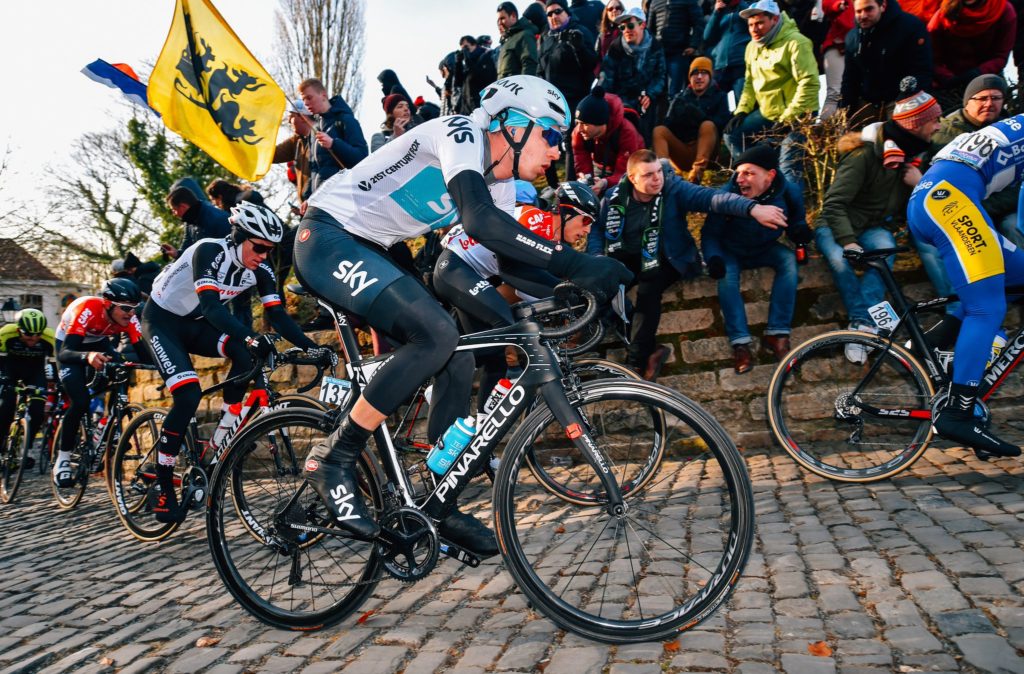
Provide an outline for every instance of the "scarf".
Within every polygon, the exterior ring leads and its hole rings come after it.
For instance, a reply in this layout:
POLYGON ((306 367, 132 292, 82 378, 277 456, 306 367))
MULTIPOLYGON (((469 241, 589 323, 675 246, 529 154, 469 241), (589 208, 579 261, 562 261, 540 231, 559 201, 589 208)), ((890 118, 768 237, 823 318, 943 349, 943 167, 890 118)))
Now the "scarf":
POLYGON ((932 16, 928 23, 929 34, 938 30, 963 38, 977 37, 985 33, 997 22, 1004 12, 1007 0, 982 0, 976 5, 968 6, 961 0, 943 0, 939 11, 932 16))
POLYGON ((772 29, 761 39, 752 39, 759 47, 766 47, 775 39, 783 26, 784 18, 781 14, 778 21, 772 29))
MULTIPOLYGON (((611 199, 606 216, 605 231, 605 256, 618 251, 622 248, 622 234, 626 211, 633 189, 632 184, 624 177, 614 198, 611 199)), ((662 206, 664 189, 650 203, 650 221, 643 231, 641 241, 641 272, 647 272, 659 268, 659 249, 663 210, 662 206)))
POLYGON ((905 162, 917 166, 921 164, 918 156, 930 148, 930 143, 914 135, 891 120, 882 124, 883 150, 883 166, 887 169, 899 169, 905 162), (909 161, 906 157, 912 157, 909 161))
POLYGON ((627 55, 636 57, 637 61, 637 70, 642 71, 653 40, 649 32, 645 30, 643 39, 640 44, 634 46, 627 43, 623 37, 622 42, 623 48, 627 55))

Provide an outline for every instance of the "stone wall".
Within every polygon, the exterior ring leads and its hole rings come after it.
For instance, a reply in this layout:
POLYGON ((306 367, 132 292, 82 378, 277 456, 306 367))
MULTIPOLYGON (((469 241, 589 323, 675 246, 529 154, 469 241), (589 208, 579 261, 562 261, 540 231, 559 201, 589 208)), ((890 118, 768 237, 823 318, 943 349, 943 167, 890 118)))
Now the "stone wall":
MULTIPOLYGON (((737 375, 732 368, 732 353, 718 306, 716 282, 707 278, 674 284, 663 296, 663 313, 658 335, 659 342, 671 346, 672 354, 659 379, 660 383, 676 389, 705 406, 726 428, 739 446, 761 447, 773 443, 766 421, 765 393, 776 364, 770 355, 759 349, 755 351, 755 367, 748 373, 737 375)), ((823 332, 846 326, 845 312, 829 271, 822 259, 814 256, 807 266, 801 267, 792 341, 794 345, 823 332)), ((743 272, 742 288, 752 335, 757 346, 766 323, 773 274, 769 268, 743 272)), ((171 402, 158 387, 160 380, 155 372, 141 372, 131 392, 133 399, 146 405, 167 406, 171 402)), ((934 293, 920 267, 897 271, 897 277, 909 297, 919 300, 934 297, 934 293)), ((273 380, 281 384, 280 390, 292 390, 309 382, 316 369, 306 366, 285 366, 274 372, 273 380)), ((197 357, 193 360, 204 388, 222 380, 227 370, 223 360, 197 357)), ((1021 403, 1011 399, 1024 393, 1019 377, 1012 377, 999 399, 998 407, 1021 403)), ((216 396, 203 400, 198 417, 202 421, 213 420, 222 400, 216 396)), ((625 359, 622 344, 607 343, 601 347, 609 357, 620 362, 625 359)), ((334 332, 326 331, 311 335, 318 343, 338 345, 334 332)), ((1009 325, 1020 325, 1019 313, 1014 307, 1007 319, 1009 325)), ((901 260, 897 265, 897 270, 911 265, 901 260)))

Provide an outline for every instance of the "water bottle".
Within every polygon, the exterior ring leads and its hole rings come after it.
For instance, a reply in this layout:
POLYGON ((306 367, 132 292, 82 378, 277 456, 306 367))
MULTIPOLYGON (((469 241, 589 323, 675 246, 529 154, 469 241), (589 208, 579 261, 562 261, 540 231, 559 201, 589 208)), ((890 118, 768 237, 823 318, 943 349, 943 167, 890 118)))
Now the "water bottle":
POLYGON ((477 425, 481 425, 485 417, 494 410, 511 390, 512 386, 512 382, 506 378, 502 378, 495 386, 485 402, 483 412, 477 414, 477 425))
POLYGON ((104 416, 98 422, 94 430, 93 437, 93 442, 94 446, 98 446, 102 437, 104 429, 108 421, 108 417, 104 416))
POLYGON ((464 419, 457 419, 434 446, 427 458, 427 466, 436 474, 443 475, 469 444, 475 432, 475 419, 471 416, 464 419))
POLYGON ((990 359, 986 365, 986 369, 994 363, 1007 343, 1007 333, 1001 328, 1000 328, 994 338, 991 349, 990 359))

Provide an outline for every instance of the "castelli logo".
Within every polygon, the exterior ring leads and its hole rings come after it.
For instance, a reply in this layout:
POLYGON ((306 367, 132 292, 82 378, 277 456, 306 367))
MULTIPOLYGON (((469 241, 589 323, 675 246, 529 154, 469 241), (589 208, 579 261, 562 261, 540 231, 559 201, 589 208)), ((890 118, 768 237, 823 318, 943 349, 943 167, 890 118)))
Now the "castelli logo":
POLYGON ((310 230, 307 228, 308 229, 303 229, 299 236, 299 240, 300 242, 304 242, 309 238, 310 234, 310 230))
POLYGON ((311 458, 306 460, 305 467, 305 472, 314 472, 318 470, 319 465, 317 460, 311 458))

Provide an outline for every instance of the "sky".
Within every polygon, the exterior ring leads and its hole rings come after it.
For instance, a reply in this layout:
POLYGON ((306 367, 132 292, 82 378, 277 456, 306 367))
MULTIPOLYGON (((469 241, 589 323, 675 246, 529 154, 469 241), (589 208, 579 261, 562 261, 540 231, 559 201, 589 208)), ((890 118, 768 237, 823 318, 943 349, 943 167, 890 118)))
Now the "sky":
MULTIPOLYGON (((5 94, 0 110, 0 152, 8 148, 8 170, 2 177, 4 197, 30 203, 41 199, 49 175, 64 168, 74 140, 86 132, 106 130, 129 118, 131 112, 118 92, 88 79, 79 71, 98 57, 112 63, 127 63, 138 70, 155 61, 167 35, 175 4, 174 0, 0 0, 0 26, 4 27, 0 48, 0 83, 5 94)), ((366 0, 366 51, 362 65, 366 84, 362 107, 356 112, 368 140, 383 120, 380 86, 375 77, 384 68, 393 68, 410 94, 438 102, 423 77, 438 79, 437 64, 446 53, 458 47, 459 36, 489 34, 497 41, 495 0, 459 0, 453 4, 427 0, 366 0)), ((267 66, 273 53, 276 0, 212 0, 215 6, 253 54, 267 66)))

